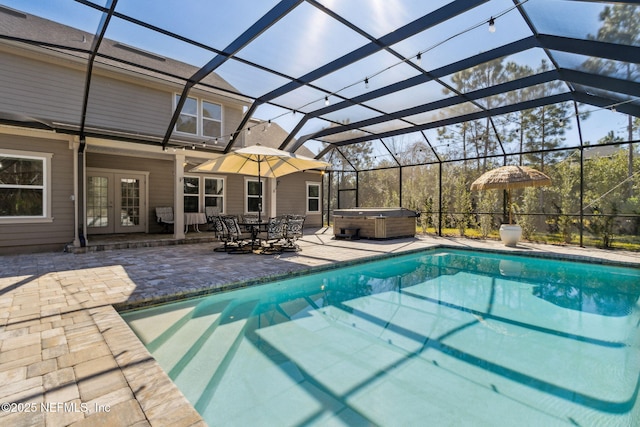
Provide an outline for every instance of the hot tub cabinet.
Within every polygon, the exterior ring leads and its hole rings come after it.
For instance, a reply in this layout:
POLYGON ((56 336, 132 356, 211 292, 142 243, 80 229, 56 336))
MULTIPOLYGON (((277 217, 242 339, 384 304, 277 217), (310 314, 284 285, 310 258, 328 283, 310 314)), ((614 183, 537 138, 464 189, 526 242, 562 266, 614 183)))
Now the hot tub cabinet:
POLYGON ((333 211, 333 223, 334 235, 337 237, 346 237, 358 230, 358 237, 362 238, 377 239, 388 239, 406 237, 414 237, 416 230, 416 218, 420 215, 417 212, 403 208, 352 208, 350 209, 338 209, 333 211))

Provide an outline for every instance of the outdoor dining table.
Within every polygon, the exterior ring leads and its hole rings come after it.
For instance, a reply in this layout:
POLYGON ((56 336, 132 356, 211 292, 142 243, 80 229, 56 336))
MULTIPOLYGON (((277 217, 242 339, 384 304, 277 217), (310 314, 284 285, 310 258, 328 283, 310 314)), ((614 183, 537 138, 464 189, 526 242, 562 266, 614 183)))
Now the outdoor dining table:
POLYGON ((184 213, 185 235, 188 231, 189 224, 193 226, 194 231, 200 232, 199 227, 200 224, 206 224, 207 222, 206 215, 203 213, 184 213))
POLYGON ((258 222, 238 222, 238 225, 244 228, 249 230, 251 234, 251 246, 252 252, 257 246, 259 247, 261 243, 260 239, 258 237, 259 231, 266 231, 267 227, 269 223, 268 221, 262 221, 258 222))

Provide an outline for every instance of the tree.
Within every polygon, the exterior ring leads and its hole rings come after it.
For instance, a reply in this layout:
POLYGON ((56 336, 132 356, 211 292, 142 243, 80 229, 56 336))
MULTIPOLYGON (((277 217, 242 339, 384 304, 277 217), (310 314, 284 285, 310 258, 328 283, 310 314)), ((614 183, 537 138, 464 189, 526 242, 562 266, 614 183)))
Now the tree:
POLYGON ((577 203, 579 191, 580 174, 579 163, 575 162, 572 154, 561 162, 557 163, 549 170, 553 185, 549 193, 549 202, 557 212, 557 216, 552 216, 548 221, 552 232, 558 231, 562 236, 565 243, 571 243, 575 218, 579 214, 580 209, 577 203))
MULTIPOLYGON (((558 155, 544 150, 551 150, 561 146, 564 141, 565 128, 569 127, 569 123, 566 119, 569 114, 569 104, 562 103, 558 104, 547 105, 524 111, 523 121, 526 127, 522 129, 524 136, 524 150, 531 152, 525 155, 526 162, 544 171, 546 163, 557 159, 558 155)), ((554 94, 563 83, 559 82, 548 82, 530 88, 530 98, 541 98, 554 94)), ((548 63, 544 59, 536 72, 543 72, 549 69, 548 63)))
POLYGON ((478 222, 480 227, 480 231, 483 238, 487 237, 493 228, 494 222, 492 212, 496 211, 496 203, 498 199, 494 193, 494 191, 489 190, 479 192, 478 197, 478 209, 480 213, 478 215, 478 222))
POLYGON ((454 222, 459 232, 460 236, 464 236, 468 226, 473 225, 473 219, 471 214, 473 210, 470 191, 465 177, 463 174, 459 174, 455 180, 454 195, 454 202, 453 206, 454 210, 453 216, 454 222))
MULTIPOLYGON (((532 117, 525 109, 511 114, 507 118, 507 124, 515 125, 515 129, 512 127, 503 132, 506 143, 516 140, 518 141, 519 165, 523 166, 523 155, 525 138, 525 134, 524 130, 529 127, 529 122, 532 117)), ((518 79, 535 73, 529 66, 521 66, 515 63, 511 62, 507 64, 507 70, 511 79, 518 79)), ((531 98, 531 88, 523 88, 523 89, 505 94, 508 103, 511 104, 527 101, 531 98)))
POLYGON ((523 199, 520 206, 516 207, 518 211, 517 220, 518 224, 521 226, 524 240, 531 240, 536 229, 536 218, 532 215, 539 204, 539 199, 538 194, 541 189, 533 187, 529 187, 524 189, 523 199))
MULTIPOLYGON (((340 172, 335 173, 329 185, 342 189, 353 189, 353 192, 339 194, 336 188, 331 191, 331 198, 330 202, 332 206, 349 207, 355 207, 356 203, 357 175, 357 171, 370 168, 373 164, 371 142, 366 142, 340 146, 334 144, 333 149, 327 161, 331 163, 331 170, 340 172)), ((324 138, 323 143, 325 148, 331 144, 337 143, 342 140, 364 135, 362 131, 356 129, 324 138)), ((341 124, 346 125, 350 123, 350 119, 346 119, 341 124)))
MULTIPOLYGON (((496 149, 497 142, 491 131, 491 117, 481 120, 475 120, 458 124, 453 126, 454 131, 443 128, 438 130, 439 138, 461 144, 463 159, 467 158, 469 146, 475 151, 476 159, 476 168, 478 172, 487 168, 487 156, 496 149)), ((461 93, 465 93, 497 85, 508 80, 508 70, 503 63, 504 59, 500 58, 454 74, 451 80, 454 85, 454 90, 461 93)), ((497 95, 477 101, 484 108, 489 110, 501 104, 503 95, 497 95)), ((463 104, 447 109, 445 117, 450 117, 454 115, 459 115, 469 108, 468 105, 463 104)), ((448 95, 452 91, 446 88, 442 91, 448 95)))
MULTIPOLYGON (((610 6, 606 6, 599 15, 599 19, 602 23, 596 35, 588 35, 589 39, 634 46, 640 45, 640 15, 637 11, 637 6, 630 4, 617 4, 610 6)), ((583 63, 583 67, 588 71, 611 76, 619 76, 630 81, 638 81, 640 77, 640 64, 596 58, 591 58, 583 63)), ((628 177, 633 176, 633 156, 634 152, 632 144, 634 128, 640 127, 640 120, 628 116, 628 139, 629 143, 627 169, 628 177)), ((633 187, 628 185, 628 197, 633 196, 633 187)))
POLYGON ((625 198, 626 187, 622 184, 627 180, 626 173, 626 154, 623 150, 619 150, 611 156, 605 157, 601 156, 592 158, 585 161, 584 168, 585 181, 589 184, 585 190, 585 210, 593 215, 585 223, 586 228, 593 234, 602 239, 602 247, 610 247, 613 239, 615 220, 622 202, 625 198))

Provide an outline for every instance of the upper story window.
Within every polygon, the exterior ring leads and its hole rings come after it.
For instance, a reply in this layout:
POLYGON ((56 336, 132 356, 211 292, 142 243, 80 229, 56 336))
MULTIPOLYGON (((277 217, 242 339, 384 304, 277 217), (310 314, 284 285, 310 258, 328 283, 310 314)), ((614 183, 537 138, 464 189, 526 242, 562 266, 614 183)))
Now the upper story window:
MULTIPOLYGON (((196 98, 190 98, 189 96, 186 100, 176 124, 176 132, 189 133, 189 134, 198 135, 198 102, 196 98)), ((176 105, 180 96, 176 96, 176 105)))
POLYGON ((50 170, 51 154, 26 152, 10 150, 0 150, 0 219, 43 219, 50 216, 50 170))
MULTIPOLYGON (((188 97, 185 102, 175 126, 176 132, 197 136, 212 137, 219 137, 222 133, 222 106, 211 102, 192 97, 188 97)), ((175 95, 175 105, 179 101, 180 95, 175 95)))
POLYGON ((202 101, 202 135, 208 137, 219 137, 222 133, 221 122, 222 109, 221 105, 208 102, 209 101, 202 101))

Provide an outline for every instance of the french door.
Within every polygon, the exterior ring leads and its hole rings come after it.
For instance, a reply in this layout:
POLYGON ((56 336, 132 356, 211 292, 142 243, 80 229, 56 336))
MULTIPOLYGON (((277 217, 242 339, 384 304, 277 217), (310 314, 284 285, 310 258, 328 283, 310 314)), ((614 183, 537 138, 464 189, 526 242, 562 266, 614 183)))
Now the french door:
POLYGON ((147 203, 146 196, 147 174, 138 172, 92 169, 88 167, 87 172, 86 221, 88 234, 105 234, 145 232, 147 228, 147 203))

